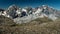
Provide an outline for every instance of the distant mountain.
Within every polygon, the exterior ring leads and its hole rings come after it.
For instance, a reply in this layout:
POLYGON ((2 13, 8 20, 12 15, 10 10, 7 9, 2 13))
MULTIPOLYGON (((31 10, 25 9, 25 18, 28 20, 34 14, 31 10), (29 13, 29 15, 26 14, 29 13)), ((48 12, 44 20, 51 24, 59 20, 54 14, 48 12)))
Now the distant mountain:
POLYGON ((0 11, 4 11, 4 9, 0 9, 0 11))
POLYGON ((41 5, 43 6, 37 7, 38 12, 37 10, 35 13, 40 13, 42 16, 42 13, 45 17, 52 18, 53 20, 57 19, 57 14, 59 17, 60 12, 57 12, 59 11, 51 7, 46 5, 41 5))
POLYGON ((19 8, 19 7, 15 5, 10 5, 12 6, 9 6, 7 10, 7 14, 13 18, 16 18, 17 16, 16 12, 19 8))
POLYGON ((30 7, 21 8, 15 5, 10 5, 12 6, 9 6, 6 12, 7 14, 6 15, 10 16, 8 17, 14 19, 14 21, 18 22, 16 21, 20 22, 24 21, 22 22, 28 22, 35 19, 39 18, 43 18, 46 17, 50 19, 55 20, 59 17, 60 17, 60 12, 52 7, 51 7, 47 5, 43 5, 39 7, 34 8, 30 7))

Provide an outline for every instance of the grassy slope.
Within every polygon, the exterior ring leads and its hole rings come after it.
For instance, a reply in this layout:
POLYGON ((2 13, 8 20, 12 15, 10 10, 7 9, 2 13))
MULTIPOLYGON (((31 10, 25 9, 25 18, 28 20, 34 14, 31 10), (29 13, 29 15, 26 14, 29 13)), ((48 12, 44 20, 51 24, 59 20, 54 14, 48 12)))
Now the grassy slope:
POLYGON ((11 25, 15 24, 12 19, 2 16, 0 16, 0 26, 3 25, 11 25))
MULTIPOLYGON (((58 21, 56 21, 54 22, 46 18, 42 19, 38 19, 40 18, 37 19, 30 22, 31 23, 22 24, 18 25, 17 23, 14 27, 14 25, 6 26, 0 26, 0 34, 60 34, 60 20, 58 21)), ((13 22, 12 20, 11 22, 13 22)))

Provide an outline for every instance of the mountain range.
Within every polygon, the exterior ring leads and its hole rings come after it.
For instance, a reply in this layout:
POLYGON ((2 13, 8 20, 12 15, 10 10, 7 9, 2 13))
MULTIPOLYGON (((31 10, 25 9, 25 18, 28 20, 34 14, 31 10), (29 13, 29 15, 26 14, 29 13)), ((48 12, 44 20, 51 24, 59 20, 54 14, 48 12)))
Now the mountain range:
POLYGON ((60 16, 60 12, 57 10, 47 5, 43 5, 35 8, 29 7, 21 8, 15 5, 12 5, 8 7, 9 8, 5 10, 1 9, 0 11, 1 11, 5 11, 2 13, 0 12, 1 14, 2 15, 6 17, 10 18, 14 20, 14 22, 21 23, 23 22, 24 23, 31 21, 38 18, 42 18, 46 17, 53 20, 53 21, 59 18, 60 16))

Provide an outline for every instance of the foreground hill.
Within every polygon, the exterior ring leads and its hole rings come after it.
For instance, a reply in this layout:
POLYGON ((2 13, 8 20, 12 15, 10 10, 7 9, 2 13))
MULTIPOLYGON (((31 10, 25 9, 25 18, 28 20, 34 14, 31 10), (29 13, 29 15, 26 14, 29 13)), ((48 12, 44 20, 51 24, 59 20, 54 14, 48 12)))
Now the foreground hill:
POLYGON ((60 20, 58 21, 54 21, 54 22, 49 19, 45 18, 40 18, 42 19, 39 18, 32 21, 28 23, 23 24, 25 23, 21 24, 14 24, 13 26, 13 24, 14 22, 10 19, 3 16, 0 16, 0 23, 5 23, 9 23, 9 25, 3 25, 1 26, 0 24, 0 34, 60 34, 60 20), (12 25, 10 25, 11 23, 12 25), (8 20, 9 21, 7 21, 7 20, 8 20), (6 21, 6 22, 5 22, 5 21, 6 21))
POLYGON ((12 19, 2 16, 0 16, 0 26, 1 26, 5 25, 3 26, 8 25, 6 26, 11 25, 15 24, 12 19))

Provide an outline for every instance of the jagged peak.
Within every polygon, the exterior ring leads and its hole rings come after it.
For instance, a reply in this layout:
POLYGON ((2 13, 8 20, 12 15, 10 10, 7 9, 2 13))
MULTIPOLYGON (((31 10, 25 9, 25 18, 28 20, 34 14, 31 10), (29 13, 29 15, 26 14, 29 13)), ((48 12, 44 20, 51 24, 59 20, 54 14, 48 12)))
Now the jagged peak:
POLYGON ((18 9, 20 8, 17 6, 17 5, 13 4, 9 6, 8 9, 8 10, 11 9, 15 9, 13 8, 18 9))

